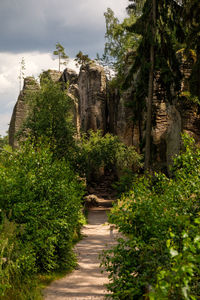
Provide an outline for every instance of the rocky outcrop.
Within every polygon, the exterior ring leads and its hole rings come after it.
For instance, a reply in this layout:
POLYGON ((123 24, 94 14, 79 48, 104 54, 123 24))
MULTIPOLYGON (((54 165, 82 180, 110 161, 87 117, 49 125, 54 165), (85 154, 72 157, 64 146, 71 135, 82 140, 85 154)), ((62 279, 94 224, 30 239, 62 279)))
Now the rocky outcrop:
MULTIPOLYGON (((152 156, 151 158, 154 169, 162 169, 170 172, 169 167, 171 164, 175 155, 179 153, 181 145, 181 133, 186 132, 193 136, 198 144, 200 144, 200 106, 196 103, 193 102, 183 95, 178 97, 174 97, 174 100, 168 101, 166 94, 160 85, 159 80, 159 74, 155 81, 155 90, 153 99, 152 120, 152 137, 151 142, 152 156)), ((131 114, 131 110, 126 104, 131 101, 131 92, 129 97, 127 93, 120 97, 115 95, 111 101, 115 104, 109 105, 109 107, 113 106, 110 111, 116 115, 112 118, 114 125, 112 129, 114 133, 118 135, 127 145, 135 145, 137 149, 144 151, 145 137, 145 126, 146 118, 144 110, 142 113, 141 124, 134 120, 134 113, 131 114)), ((183 78, 182 81, 182 92, 188 89, 188 80, 190 76, 192 62, 183 61, 181 69, 183 78)))
POLYGON ((88 63, 88 64, 81 67, 79 75, 74 71, 68 68, 65 69, 60 79, 60 81, 68 84, 67 92, 68 96, 70 96, 74 103, 73 109, 74 119, 74 123, 77 129, 77 135, 79 136, 81 130, 85 132, 91 129, 95 131, 99 129, 105 133, 107 121, 106 120, 106 110, 107 96, 106 85, 107 81, 105 73, 103 67, 97 65, 93 62, 88 63))
POLYGON ((49 70, 51 69, 48 70, 43 72, 40 77, 40 82, 44 79, 46 78, 53 81, 54 82, 58 82, 60 79, 62 75, 62 72, 55 70, 49 70))
MULTIPOLYGON (((66 89, 67 95, 72 99, 74 104, 72 112, 74 117, 74 123, 77 129, 77 136, 79 136, 81 130, 85 132, 91 129, 95 131, 99 129, 103 131, 103 133, 110 132, 116 135, 127 145, 134 145, 139 151, 144 152, 145 136, 145 121, 146 123, 145 111, 141 112, 142 118, 139 118, 129 105, 132 101, 134 86, 121 96, 117 89, 110 89, 103 67, 91 62, 81 67, 79 74, 67 67, 62 74, 60 72, 49 70, 43 73, 43 79, 46 75, 50 80, 63 82, 63 89, 66 89)), ((153 99, 152 130, 152 162, 155 168, 164 169, 169 168, 173 158, 179 152, 180 148, 181 132, 185 131, 194 136, 196 140, 200 143, 200 109, 199 105, 191 102, 185 96, 178 99, 175 97, 173 101, 169 102, 165 93, 160 86, 158 76, 155 82, 155 91, 153 99)), ((38 84, 32 84, 33 79, 27 77, 23 90, 20 94, 14 109, 9 131, 9 140, 11 145, 17 147, 17 142, 14 134, 18 131, 27 115, 28 107, 25 100, 26 91, 38 88, 38 84)), ((187 89, 188 81, 191 71, 191 65, 185 62, 181 70, 183 75, 182 90, 187 89)))
POLYGON ((78 80, 79 96, 79 108, 81 129, 85 131, 91 129, 95 131, 99 129, 106 133, 106 102, 107 96, 106 85, 107 79, 103 67, 99 66, 92 62, 91 62, 86 65, 82 66, 80 72, 78 80))
POLYGON ((130 109, 129 105, 132 100, 131 95, 131 91, 128 90, 127 92, 122 95, 124 96, 120 96, 116 88, 115 90, 110 93, 108 99, 108 128, 110 132, 118 136, 119 136, 120 140, 124 142, 127 145, 134 145, 138 150, 139 152, 140 134, 140 126, 139 128, 138 123, 139 122, 134 119, 134 113, 132 109, 130 109))
POLYGON ((76 129, 76 133, 78 138, 80 137, 80 121, 79 104, 80 94, 79 96, 78 78, 78 74, 73 70, 69 68, 66 68, 63 72, 62 77, 61 75, 60 81, 64 83, 63 88, 64 89, 67 91, 67 95, 72 99, 73 103, 72 110, 73 118, 73 122, 76 129))
POLYGON ((77 72, 69 68, 66 68, 63 72, 61 77, 60 80, 61 81, 67 83, 71 86, 73 84, 77 84, 78 82, 78 74, 76 73, 77 72))
POLYGON ((16 137, 16 135, 22 127, 23 124, 28 114, 29 107, 29 103, 31 100, 31 94, 36 91, 39 87, 38 83, 37 83, 33 77, 26 77, 24 81, 24 86, 22 90, 19 95, 18 99, 13 110, 8 133, 9 135, 9 144, 15 149, 18 145, 18 141, 16 137))

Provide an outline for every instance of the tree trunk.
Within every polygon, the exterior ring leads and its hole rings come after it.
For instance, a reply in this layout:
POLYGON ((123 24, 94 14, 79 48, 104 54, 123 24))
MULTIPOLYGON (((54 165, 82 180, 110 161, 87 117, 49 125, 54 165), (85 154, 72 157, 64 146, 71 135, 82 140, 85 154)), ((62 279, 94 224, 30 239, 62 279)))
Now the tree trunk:
POLYGON ((150 169, 150 165, 151 141, 152 118, 152 105, 154 89, 154 73, 155 55, 154 42, 155 36, 156 16, 156 0, 152 0, 152 39, 153 41, 150 48, 150 67, 149 74, 148 93, 147 112, 146 131, 146 135, 145 154, 145 170, 146 170, 150 169))

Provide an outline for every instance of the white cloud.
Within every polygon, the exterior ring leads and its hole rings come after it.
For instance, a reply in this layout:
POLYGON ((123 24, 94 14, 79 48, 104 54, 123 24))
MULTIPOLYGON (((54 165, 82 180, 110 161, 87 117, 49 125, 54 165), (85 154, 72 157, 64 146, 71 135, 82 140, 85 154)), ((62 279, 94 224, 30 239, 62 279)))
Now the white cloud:
POLYGON ((8 89, 12 87, 12 85, 8 78, 7 78, 6 74, 0 74, 0 94, 2 94, 8 89))
POLYGON ((4 136, 5 135, 7 130, 8 130, 8 126, 10 121, 10 114, 0 114, 0 135, 4 136))

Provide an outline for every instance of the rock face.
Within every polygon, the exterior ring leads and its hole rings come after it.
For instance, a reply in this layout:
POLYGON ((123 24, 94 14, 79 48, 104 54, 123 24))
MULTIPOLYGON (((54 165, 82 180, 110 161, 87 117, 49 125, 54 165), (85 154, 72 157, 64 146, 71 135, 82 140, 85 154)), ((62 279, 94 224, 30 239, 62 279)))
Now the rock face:
POLYGON ((64 83, 63 89, 64 88, 65 90, 67 86, 67 95, 72 99, 73 103, 72 112, 73 116, 73 120, 76 130, 78 139, 80 136, 80 120, 79 105, 79 101, 80 97, 78 83, 78 74, 73 70, 69 68, 66 68, 63 73, 60 79, 60 81, 64 83))
POLYGON ((18 99, 13 110, 9 128, 9 144, 14 148, 18 147, 18 142, 16 136, 17 133, 21 128, 27 116, 29 107, 29 102, 31 99, 31 94, 39 88, 38 84, 33 77, 26 77, 24 81, 24 86, 22 90, 19 95, 18 99))
POLYGON ((84 131, 88 131, 90 129, 96 130, 99 129, 106 133, 106 102, 107 96, 106 85, 107 79, 103 67, 97 65, 93 63, 89 63, 88 65, 82 66, 80 72, 78 80, 79 95, 80 95, 79 101, 79 105, 80 121, 81 127, 84 131))
POLYGON ((61 77, 60 80, 61 81, 66 82, 64 83, 69 83, 70 87, 73 84, 77 84, 78 82, 78 74, 73 70, 69 68, 66 68, 63 72, 61 77))
POLYGON ((44 80, 43 79, 43 78, 47 78, 53 81, 54 82, 58 82, 60 79, 62 75, 62 72, 56 70, 52 70, 48 69, 50 70, 45 71, 41 74, 40 81, 44 80))
MULTIPOLYGON (((145 127, 146 118, 144 112, 142 112, 142 121, 138 121, 137 117, 132 110, 127 104, 132 101, 132 91, 127 91, 121 97, 116 89, 111 91, 108 84, 104 68, 91 62, 81 67, 79 74, 67 67, 62 74, 60 72, 50 70, 42 74, 54 81, 59 81, 63 82, 63 87, 71 98, 74 104, 73 108, 74 122, 77 129, 77 136, 79 136, 81 130, 85 132, 91 129, 95 131, 101 129, 103 133, 110 132, 119 136, 122 141, 128 145, 134 145, 140 151, 144 151, 145 127), (66 82, 69 87, 66 89, 66 82)), ((195 140, 200 142, 200 109, 198 104, 192 103, 184 97, 178 100, 174 100, 170 103, 159 85, 159 81, 155 80, 155 91, 153 99, 152 130, 152 161, 155 168, 168 168, 172 161, 174 155, 178 154, 180 149, 181 132, 185 131, 194 136, 195 140)), ((27 104, 24 100, 26 92, 38 88, 37 83, 33 84, 33 78, 26 78, 23 90, 20 94, 14 109, 9 130, 9 142, 13 147, 17 147, 17 142, 15 138, 15 134, 19 129, 27 115, 28 108, 27 104)), ((191 70, 190 64, 184 63, 182 69, 183 79, 182 86, 182 90, 187 89, 188 80, 191 70)))
POLYGON ((115 89, 116 90, 109 94, 108 101, 108 127, 110 132, 118 136, 119 136, 120 140, 124 142, 127 145, 134 145, 138 150, 139 152, 139 147, 141 136, 142 133, 140 129, 142 125, 142 123, 140 127, 138 124, 138 121, 135 120, 133 111, 129 106, 128 104, 132 101, 131 95, 131 91, 128 90, 127 92, 122 95, 124 96, 120 96, 117 90, 115 89))
MULTIPOLYGON (((181 144, 181 133, 186 132, 195 138, 196 142, 200 144, 200 109, 199 105, 191 102, 185 97, 181 97, 171 102, 168 101, 165 93, 159 84, 158 76, 155 82, 155 91, 153 99, 152 120, 152 145, 151 143, 152 151, 152 164, 155 169, 166 169, 169 173, 169 167, 172 162, 175 155, 179 153, 181 144)), ((141 144, 144 144, 145 134, 145 125, 146 119, 145 112, 142 112, 142 120, 140 126, 137 121, 134 121, 134 115, 129 107, 127 107, 127 102, 132 100, 128 94, 128 90, 121 98, 115 92, 110 97, 110 102, 108 106, 109 107, 113 125, 111 127, 113 133, 118 135, 123 142, 128 145, 134 145, 137 149, 141 148, 141 144)), ((191 73, 191 63, 183 62, 181 70, 183 75, 182 84, 182 92, 188 88, 188 79, 191 73)))

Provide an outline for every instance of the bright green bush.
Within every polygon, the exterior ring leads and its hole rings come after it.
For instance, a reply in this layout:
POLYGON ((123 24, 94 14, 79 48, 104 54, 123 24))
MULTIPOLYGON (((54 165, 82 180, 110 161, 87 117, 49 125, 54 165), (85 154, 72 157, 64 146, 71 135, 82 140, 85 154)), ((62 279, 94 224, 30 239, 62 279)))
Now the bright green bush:
POLYGON ((73 120, 72 111, 73 103, 71 99, 63 89, 63 83, 58 82, 56 83, 46 77, 41 80, 41 88, 33 92, 28 93, 25 100, 29 106, 29 113, 26 120, 23 125, 21 129, 18 133, 19 138, 23 138, 28 136, 32 138, 34 142, 38 141, 42 138, 47 137, 49 145, 52 151, 56 157, 62 157, 67 156, 68 160, 74 155, 70 152, 74 149, 74 138, 75 130, 73 124, 73 120))
MULTIPOLYGON (((84 190, 76 175, 68 163, 64 160, 57 160, 44 141, 37 145, 34 145, 28 142, 12 155, 6 154, 1 154, 0 161, 0 207, 6 215, 10 222, 14 223, 17 229, 13 245, 14 249, 12 253, 20 253, 18 258, 14 257, 12 260, 17 268, 10 270, 22 283, 29 276, 39 272, 47 272, 59 269, 69 269, 75 266, 75 257, 72 249, 74 237, 80 229, 82 217, 81 214, 81 203, 84 190), (20 276, 17 271, 19 269, 20 276)), ((1 252, 4 246, 2 243, 0 250, 1 252)))
POLYGON ((141 161, 141 156, 138 154, 133 146, 127 146, 120 141, 118 137, 108 133, 103 136, 101 131, 94 132, 90 130, 89 135, 84 134, 79 142, 78 140, 78 153, 77 160, 80 172, 85 175, 87 179, 90 179, 91 175, 95 175, 101 167, 110 170, 120 173, 126 169, 137 171, 142 164, 141 161))
POLYGON ((8 221, 8 219, 4 218, 1 225, 0 234, 0 299, 11 299, 15 300, 34 299, 40 299, 40 293, 37 288, 36 277, 36 263, 35 265, 36 258, 34 253, 27 243, 22 243, 18 237, 21 230, 20 226, 12 222, 8 221), (34 293, 32 294, 33 289, 34 293))
MULTIPOLYGON (((196 148, 193 140, 184 136, 184 140, 185 151, 176 158, 172 171, 173 178, 169 179, 163 174, 155 174, 152 176, 135 177, 132 188, 129 193, 124 194, 112 210, 110 216, 110 222, 115 224, 125 237, 118 240, 118 245, 112 249, 104 253, 103 260, 103 264, 108 272, 111 281, 108 285, 108 289, 112 292, 113 299, 139 299, 150 292, 151 288, 156 286, 157 282, 157 276, 162 268, 164 270, 170 269, 172 264, 170 250, 166 245, 166 241, 171 239, 170 232, 173 232, 174 236, 173 241, 176 245, 177 253, 182 253, 184 246, 183 232, 187 232, 189 228, 194 224, 200 210, 200 149, 196 148)), ((190 274, 192 278, 190 282, 193 295, 200 295, 199 276, 196 277, 190 274)), ((182 296, 175 299, 189 299, 182 296)))
POLYGON ((157 280, 155 285, 150 293, 150 300, 183 299, 199 299, 197 292, 199 291, 199 287, 200 271, 199 267, 200 263, 200 239, 199 230, 200 218, 197 218, 193 225, 189 224, 187 231, 183 231, 182 235, 181 244, 181 248, 174 240, 176 239, 174 234, 170 231, 170 239, 166 243, 167 248, 170 254, 170 258, 169 265, 164 267, 159 267, 157 275, 157 280))

